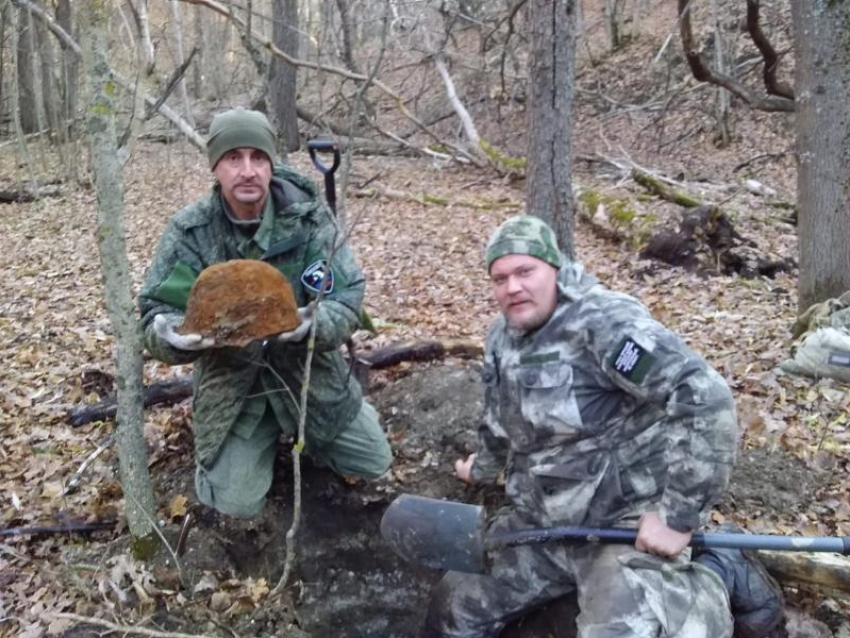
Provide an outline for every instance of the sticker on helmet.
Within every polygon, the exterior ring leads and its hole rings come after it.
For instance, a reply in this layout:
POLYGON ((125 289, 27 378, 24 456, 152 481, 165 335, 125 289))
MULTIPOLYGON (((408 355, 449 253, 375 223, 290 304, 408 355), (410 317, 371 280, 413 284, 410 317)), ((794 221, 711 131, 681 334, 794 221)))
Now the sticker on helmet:
POLYGON ((332 269, 328 268, 326 260, 318 260, 306 268, 302 274, 301 279, 302 284, 311 292, 318 293, 324 280, 325 294, 329 294, 333 292, 334 284, 334 278, 332 269))

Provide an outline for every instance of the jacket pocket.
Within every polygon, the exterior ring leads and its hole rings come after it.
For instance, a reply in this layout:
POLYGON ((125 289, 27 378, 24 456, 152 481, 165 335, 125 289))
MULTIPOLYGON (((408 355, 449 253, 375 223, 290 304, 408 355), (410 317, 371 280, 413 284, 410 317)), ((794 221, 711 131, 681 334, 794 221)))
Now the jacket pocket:
POLYGON ((554 362, 537 365, 521 366, 516 374, 521 396, 521 408, 523 417, 538 433, 564 435, 575 434, 582 430, 582 421, 578 405, 573 390, 573 369, 568 363, 554 362))
POLYGON ((543 464, 531 467, 530 472, 534 479, 537 495, 543 510, 550 521, 557 524, 581 524, 585 522, 603 478, 608 468, 608 462, 605 457, 595 456, 588 459, 578 459, 568 463, 554 464, 543 464))

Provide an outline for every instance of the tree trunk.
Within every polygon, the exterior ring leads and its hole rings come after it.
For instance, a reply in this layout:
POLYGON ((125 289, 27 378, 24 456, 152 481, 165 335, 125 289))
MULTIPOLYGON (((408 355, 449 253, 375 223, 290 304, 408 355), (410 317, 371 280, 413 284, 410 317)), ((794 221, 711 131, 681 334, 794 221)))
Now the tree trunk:
MULTIPOLYGON (((269 79, 270 115, 278 133, 280 150, 287 152, 296 151, 301 147, 297 123, 296 100, 296 91, 297 69, 274 55, 269 68, 269 79)), ((293 57, 299 57, 298 5, 297 0, 273 0, 273 42, 280 49, 293 57)))
MULTIPOLYGON (((170 2, 173 20, 173 28, 175 39, 175 66, 179 67, 183 66, 185 59, 184 55, 183 40, 182 11, 179 0, 172 0, 170 2)), ((187 92, 186 83, 184 77, 180 77, 176 91, 178 97, 183 105, 184 113, 184 117, 191 127, 195 128, 195 123, 187 92)))
POLYGON ((57 83, 54 78, 54 71, 57 67, 57 63, 52 36, 41 22, 33 21, 37 38, 40 60, 41 89, 45 115, 48 126, 55 134, 59 128, 61 108, 57 93, 57 83))
POLYGON ((38 128, 34 87, 35 87, 35 79, 33 71, 33 58, 34 54, 32 32, 32 16, 28 10, 19 9, 17 19, 18 34, 17 39, 17 74, 20 123, 25 134, 36 132, 38 128))
POLYGON ((528 144, 527 183, 527 213, 543 218, 555 231, 562 251, 570 257, 574 257, 573 234, 574 204, 571 187, 571 134, 575 68, 575 34, 576 0, 530 0, 531 54, 529 65, 528 144))
MULTIPOLYGON (((79 59, 69 48, 67 44, 60 39, 59 44, 63 53, 61 70, 62 78, 61 82, 62 98, 62 118, 67 121, 69 139, 76 139, 73 131, 77 105, 77 79, 79 64, 79 59)), ((73 13, 71 0, 58 0, 55 15, 58 23, 66 33, 73 34, 73 13)))
POLYGON ((97 0, 84 0, 81 5, 84 68, 87 81, 87 127, 95 177, 98 209, 97 234, 107 309, 114 330, 118 394, 117 422, 115 436, 119 459, 120 480, 125 497, 125 511, 131 535, 133 551, 137 558, 149 558, 159 542, 153 528, 155 509, 151 480, 148 471, 148 454, 143 436, 142 375, 142 341, 131 292, 130 266, 127 254, 123 215, 124 201, 122 165, 117 156, 117 140, 115 125, 114 81, 111 77, 109 67, 108 33, 109 5, 97 0))
POLYGON ((342 37, 343 41, 343 58, 348 68, 352 71, 360 73, 359 67, 354 57, 353 50, 353 27, 349 0, 336 0, 337 7, 340 13, 342 37))
POLYGON ((194 40, 198 49, 192 70, 192 92, 195 98, 200 99, 204 98, 204 67, 206 55, 204 21, 204 15, 206 10, 200 5, 196 5, 193 10, 193 24, 194 40))
POLYGON ((792 5, 796 59, 796 92, 797 99, 796 124, 798 155, 798 197, 800 258, 799 293, 799 308, 801 312, 813 304, 841 294, 850 289, 850 209, 850 157, 847 153, 847 145, 850 138, 850 119, 847 115, 847 106, 850 102, 850 2, 825 0, 793 0, 792 5))

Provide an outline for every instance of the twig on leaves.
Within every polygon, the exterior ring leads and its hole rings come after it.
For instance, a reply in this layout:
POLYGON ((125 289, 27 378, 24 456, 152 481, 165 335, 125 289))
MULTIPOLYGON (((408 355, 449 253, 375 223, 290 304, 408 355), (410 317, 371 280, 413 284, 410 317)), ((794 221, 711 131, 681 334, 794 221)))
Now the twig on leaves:
POLYGON ((71 620, 102 627, 127 635, 137 634, 154 638, 213 638, 206 634, 189 634, 177 632, 169 632, 151 629, 143 627, 117 624, 103 619, 89 617, 72 613, 58 612, 56 613, 48 613, 48 617, 71 620))
POLYGON ((72 476, 63 490, 61 494, 62 498, 76 491, 81 481, 82 477, 89 465, 113 443, 113 435, 110 435, 85 459, 78 469, 72 476))

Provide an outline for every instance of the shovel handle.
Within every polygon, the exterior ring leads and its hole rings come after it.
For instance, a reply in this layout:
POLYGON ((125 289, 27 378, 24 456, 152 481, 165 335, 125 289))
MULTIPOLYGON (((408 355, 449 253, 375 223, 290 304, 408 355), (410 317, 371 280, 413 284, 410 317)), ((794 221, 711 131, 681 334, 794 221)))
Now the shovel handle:
MULTIPOLYGON (((850 537, 816 537, 742 534, 734 533, 707 533, 697 532, 692 535, 690 546, 703 548, 816 552, 828 552, 846 555, 850 554, 850 537)), ((485 546, 487 550, 523 545, 536 544, 553 541, 570 542, 586 542, 612 544, 634 544, 637 537, 637 529, 608 528, 559 527, 522 530, 492 535, 486 539, 485 546)))
POLYGON ((331 175, 336 171, 339 166, 341 158, 341 153, 338 145, 334 140, 320 139, 316 139, 307 141, 307 145, 311 160, 314 165, 319 171, 325 175, 331 175), (324 163, 317 153, 333 153, 333 162, 330 166, 324 163))

